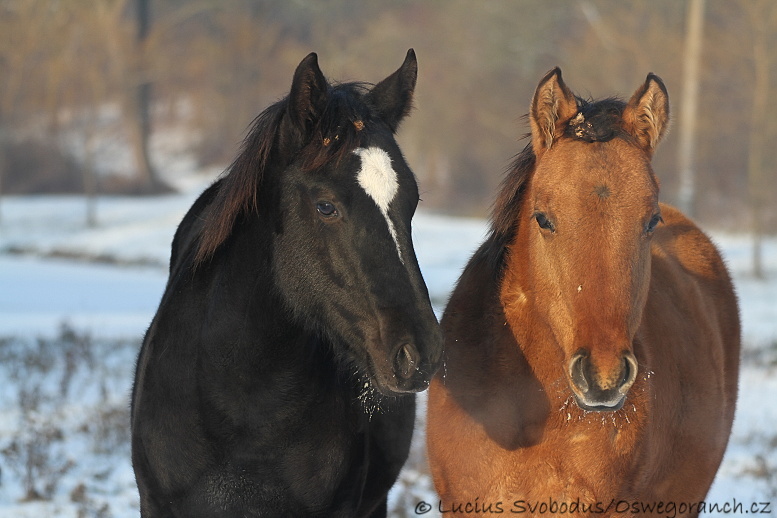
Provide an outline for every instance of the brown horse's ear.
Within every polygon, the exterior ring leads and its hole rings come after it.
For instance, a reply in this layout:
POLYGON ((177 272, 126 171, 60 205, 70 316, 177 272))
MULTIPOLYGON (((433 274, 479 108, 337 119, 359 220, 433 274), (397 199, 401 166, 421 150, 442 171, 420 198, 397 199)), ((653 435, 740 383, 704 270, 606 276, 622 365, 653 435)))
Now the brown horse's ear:
POLYGON ((547 73, 540 82, 533 96, 529 115, 532 135, 532 146, 537 157, 552 146, 554 142, 563 132, 563 125, 577 113, 577 104, 575 96, 562 80, 560 68, 556 67, 547 73))
POLYGON ((328 84, 319 67, 316 53, 311 53, 300 62, 295 72, 288 100, 287 114, 293 126, 297 131, 300 138, 307 136, 314 126, 326 103, 328 84))
POLYGON ((652 154, 669 126, 669 103, 667 90, 662 80, 654 74, 650 73, 641 87, 637 89, 625 108, 623 114, 625 129, 636 139, 639 144, 648 154, 652 154))
POLYGON ((368 102, 374 106, 380 116, 395 133, 400 123, 409 112, 412 106, 412 100, 417 78, 417 59, 414 51, 411 47, 407 53, 404 61, 400 68, 373 88, 367 96, 368 102))

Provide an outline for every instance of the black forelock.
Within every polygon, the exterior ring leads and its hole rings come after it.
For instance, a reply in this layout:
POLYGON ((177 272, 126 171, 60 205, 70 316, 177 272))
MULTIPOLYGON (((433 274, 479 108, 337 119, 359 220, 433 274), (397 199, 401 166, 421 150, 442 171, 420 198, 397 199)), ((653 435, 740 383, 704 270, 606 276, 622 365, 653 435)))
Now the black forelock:
POLYGON ((332 85, 327 95, 327 102, 315 127, 308 145, 302 151, 305 156, 303 167, 308 170, 316 169, 331 161, 338 161, 355 149, 360 146, 365 127, 373 122, 371 111, 364 98, 369 89, 370 84, 357 82, 332 85))
POLYGON ((606 142, 617 137, 628 138, 628 134, 622 127, 622 116, 626 103, 621 99, 613 97, 594 101, 577 97, 578 111, 575 117, 570 120, 564 132, 564 137, 587 142, 606 142))

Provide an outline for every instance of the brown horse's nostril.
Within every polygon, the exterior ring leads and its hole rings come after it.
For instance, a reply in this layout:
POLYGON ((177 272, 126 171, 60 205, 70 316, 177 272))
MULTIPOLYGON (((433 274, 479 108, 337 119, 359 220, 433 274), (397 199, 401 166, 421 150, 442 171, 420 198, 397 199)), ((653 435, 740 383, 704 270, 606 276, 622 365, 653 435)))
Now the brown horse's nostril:
POLYGON ((638 365, 636 359, 632 353, 628 352, 623 353, 620 371, 614 374, 610 383, 607 378, 602 379, 592 362, 588 352, 582 350, 572 358, 569 364, 569 377, 579 406, 586 410, 617 410, 621 407, 629 390, 636 380, 638 365))
POLYGON ((586 375, 584 362, 588 355, 584 353, 577 353, 570 362, 570 377, 575 386, 583 393, 589 392, 589 384, 586 375))
POLYGON ((625 394, 635 382, 638 370, 638 363, 634 355, 630 352, 626 352, 624 355, 624 369, 622 378, 618 388, 621 393, 625 394))
POLYGON ((395 356, 394 363, 394 372, 399 377, 406 380, 411 378, 419 368, 420 359, 420 355, 415 347, 411 344, 407 343, 400 346, 395 356))

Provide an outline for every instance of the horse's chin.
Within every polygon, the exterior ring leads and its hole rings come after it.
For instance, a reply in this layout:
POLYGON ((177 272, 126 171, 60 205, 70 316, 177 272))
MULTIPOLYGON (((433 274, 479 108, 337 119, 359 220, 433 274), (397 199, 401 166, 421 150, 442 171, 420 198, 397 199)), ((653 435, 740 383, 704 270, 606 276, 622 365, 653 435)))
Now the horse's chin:
POLYGON ((612 412, 620 410, 623 406, 626 399, 626 395, 624 395, 618 400, 603 402, 588 402, 583 399, 579 395, 575 394, 575 401, 579 408, 588 412, 612 412))
POLYGON ((414 392, 398 391, 390 386, 388 386, 372 374, 362 374, 358 382, 357 399, 364 412, 371 417, 374 415, 383 413, 404 401, 409 397, 413 396, 414 392))
MULTIPOLYGON (((415 347, 403 345, 395 349, 399 349, 400 354, 395 352, 387 357, 380 353, 366 355, 367 365, 363 365, 360 371, 368 379, 372 389, 387 397, 396 397, 413 394, 426 390, 430 385, 432 374, 437 369, 430 369, 421 358, 415 347)), ((373 349, 383 350, 387 349, 381 344, 373 349)))
POLYGON ((368 365, 363 365, 357 368, 360 374, 358 390, 359 394, 359 399, 363 402, 371 401, 378 404, 388 398, 396 398, 415 394, 428 388, 431 380, 420 377, 416 377, 409 379, 404 379, 398 376, 390 369, 379 370, 371 360, 368 365))
POLYGON ((370 383, 374 388, 378 392, 384 396, 391 397, 395 397, 417 393, 426 390, 429 386, 431 380, 419 378, 415 378, 408 380, 404 380, 391 373, 388 374, 374 374, 370 376, 370 383))

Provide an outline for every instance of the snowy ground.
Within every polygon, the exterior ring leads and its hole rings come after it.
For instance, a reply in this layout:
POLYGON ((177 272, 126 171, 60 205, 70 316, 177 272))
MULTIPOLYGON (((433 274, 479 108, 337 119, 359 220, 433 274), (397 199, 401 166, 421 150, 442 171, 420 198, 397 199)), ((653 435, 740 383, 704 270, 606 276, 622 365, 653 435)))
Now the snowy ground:
MULTIPOLYGON (((174 228, 197 193, 154 198, 101 198, 98 203, 98 227, 85 228, 83 200, 64 197, 0 198, 0 338, 0 366, 0 517, 138 516, 137 495, 129 460, 128 433, 126 427, 128 397, 138 343, 156 308, 166 280, 166 264, 174 228)), ((709 515, 749 514, 752 502, 770 502, 772 514, 777 514, 777 253, 777 240, 768 240, 765 255, 768 271, 768 281, 757 281, 747 274, 750 242, 745 237, 715 235, 735 275, 743 318, 745 345, 738 412, 729 449, 708 502, 744 502, 742 510, 709 515)), ((484 235, 484 221, 442 217, 421 213, 416 217, 414 229, 416 249, 435 307, 441 311, 460 270, 484 235)), ((413 516, 421 501, 436 505, 424 458, 422 418, 410 462, 390 498, 394 516, 413 516)))

